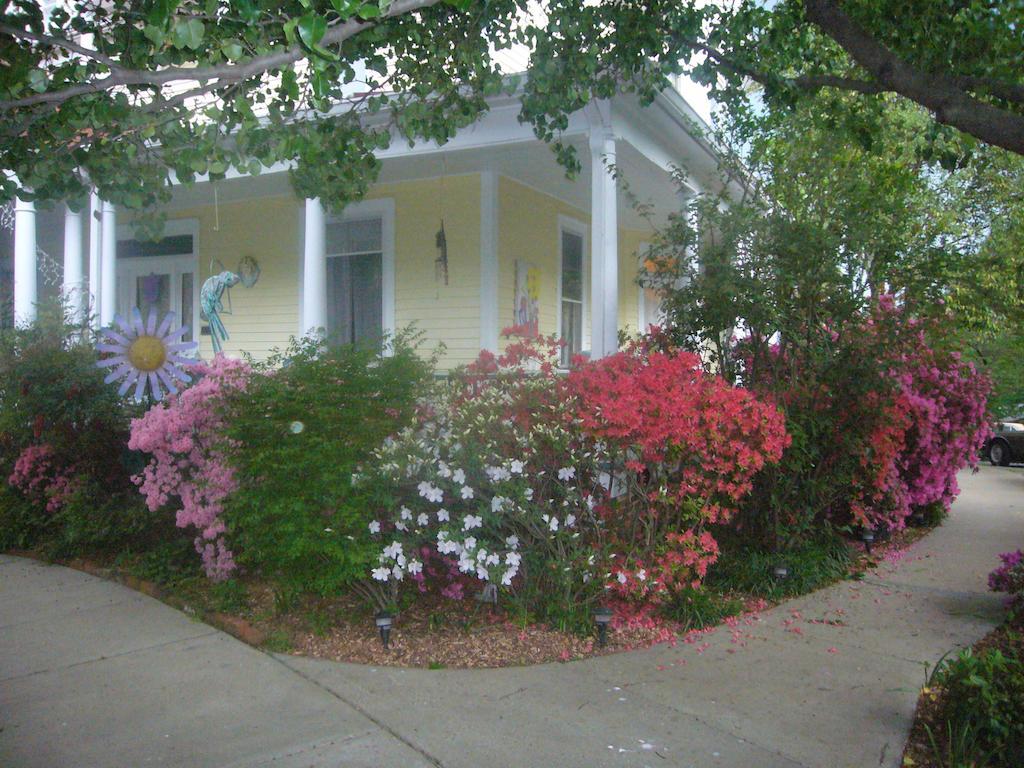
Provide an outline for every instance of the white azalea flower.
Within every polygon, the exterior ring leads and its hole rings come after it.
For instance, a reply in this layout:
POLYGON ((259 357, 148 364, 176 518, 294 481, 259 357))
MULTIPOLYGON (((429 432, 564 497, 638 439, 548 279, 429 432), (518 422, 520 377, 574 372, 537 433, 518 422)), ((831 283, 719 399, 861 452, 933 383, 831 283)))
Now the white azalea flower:
POLYGON ((636 574, 637 578, 641 581, 646 581, 647 577, 646 569, 639 569, 636 574))
POLYGON ((625 584, 627 580, 626 576, 623 572, 619 572, 617 579, 620 584, 625 584))
POLYGON ((404 532, 408 531, 408 527, 405 522, 400 521, 396 521, 395 526, 396 530, 402 531, 404 532))
POLYGON ((562 481, 566 481, 570 480, 574 478, 576 473, 574 467, 566 467, 558 469, 558 479, 562 481))
POLYGON ((517 549, 519 544, 519 540, 517 536, 513 535, 507 537, 505 541, 507 545, 513 550, 517 549))
POLYGON ((533 501, 534 492, 533 488, 527 488, 524 493, 525 498, 529 501, 533 501))
POLYGON ((511 473, 503 467, 489 467, 491 466, 485 468, 485 472, 492 483, 495 483, 508 480, 511 478, 511 473))
POLYGON ((412 513, 407 507, 403 506, 400 510, 400 515, 401 519, 406 520, 412 520, 412 513))
POLYGON ((552 516, 548 523, 550 530, 554 532, 559 529, 559 522, 558 517, 552 516))
POLYGON ((475 537, 470 536, 465 539, 463 543, 465 550, 467 551, 475 549, 477 544, 477 541, 475 537))
POLYGON ((448 478, 452 476, 452 471, 445 462, 442 461, 438 463, 438 475, 443 478, 448 478))
POLYGON ((490 553, 485 560, 485 565, 492 566, 500 564, 500 557, 494 553, 490 553))
POLYGON ((483 564, 478 564, 476 569, 476 573, 479 580, 484 581, 489 581, 489 573, 487 568, 483 564))
POLYGON ((383 554, 391 559, 395 559, 402 554, 403 550, 402 544, 397 541, 393 541, 390 545, 383 550, 383 554))
POLYGON ((425 513, 420 513, 417 518, 417 524, 420 526, 426 526, 429 522, 429 516, 425 513))
POLYGON ((569 514, 565 520, 565 526, 571 528, 576 523, 576 518, 574 514, 569 514))
POLYGON ((413 559, 408 562, 407 569, 409 573, 413 575, 419 575, 422 571, 422 564, 420 561, 413 559))
POLYGON ((463 530, 466 531, 481 527, 482 525, 482 520, 481 516, 467 515, 463 519, 463 530))
POLYGON ((474 490, 469 486, 463 486, 461 489, 461 496, 463 500, 470 500, 474 498, 474 490))
POLYGON ((390 569, 386 567, 378 567, 372 571, 372 576, 375 580, 382 581, 388 581, 390 577, 391 573, 390 569))
POLYGON ((396 565, 392 570, 392 574, 396 580, 401 581, 404 577, 404 571, 400 566, 396 565))
POLYGON ((506 500, 500 496, 496 496, 492 498, 491 505, 492 512, 497 512, 501 510, 506 500))
POLYGON ((443 491, 427 481, 421 481, 418 485, 418 493, 428 501, 439 503, 443 500, 443 491))
POLYGON ((465 483, 466 477, 465 472, 461 469, 456 469, 452 474, 452 479, 454 483, 461 485, 465 483))
POLYGON ((445 522, 450 520, 450 516, 448 510, 441 508, 437 513, 437 518, 439 522, 445 522))
POLYGON ((368 527, 371 534, 375 534, 379 533, 381 529, 381 525, 379 521, 374 520, 369 523, 368 527))
POLYGON ((512 460, 509 467, 509 471, 513 474, 523 474, 525 467, 525 463, 520 460, 512 460))
POLYGON ((515 568, 518 568, 521 563, 522 557, 520 553, 516 552, 508 552, 505 557, 505 562, 506 564, 515 568))

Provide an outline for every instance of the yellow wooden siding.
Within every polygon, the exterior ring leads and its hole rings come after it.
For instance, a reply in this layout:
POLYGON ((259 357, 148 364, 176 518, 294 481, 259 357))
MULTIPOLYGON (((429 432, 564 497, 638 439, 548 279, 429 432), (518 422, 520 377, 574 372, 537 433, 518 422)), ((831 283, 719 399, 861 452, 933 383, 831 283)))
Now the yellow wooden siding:
MULTIPOLYGON (((223 317, 230 337, 225 344, 225 351, 232 356, 240 356, 243 351, 260 360, 264 359, 276 348, 283 348, 298 330, 298 307, 302 209, 300 201, 291 196, 261 198, 219 205, 216 210, 212 205, 173 212, 172 219, 197 219, 199 223, 197 245, 200 285, 211 275, 211 262, 219 260, 214 269, 236 271, 241 257, 248 255, 256 260, 262 270, 255 287, 234 286, 230 293, 232 313, 223 317)), ((200 354, 208 360, 213 354, 210 336, 200 336, 200 354)))
MULTIPOLYGON (((541 273, 540 332, 544 335, 557 332, 559 259, 560 245, 560 216, 583 224, 586 246, 587 270, 589 276, 590 250, 590 215, 558 199, 502 176, 499 187, 499 326, 504 327, 513 323, 516 260, 521 259, 538 268, 541 273)), ((619 329, 636 334, 638 323, 638 295, 636 281, 638 266, 637 253, 640 243, 650 241, 650 233, 637 230, 619 229, 619 329)), ((590 283, 588 278, 584 284, 584 298, 588 323, 584 330, 584 348, 590 347, 589 317, 590 283)), ((506 341, 501 339, 500 344, 503 349, 506 341)))
MULTIPOLYGON (((375 185, 366 199, 391 199, 395 209, 395 319, 398 330, 411 324, 423 332, 423 352, 429 355, 441 341, 447 346, 439 367, 446 369, 473 361, 480 350, 480 175, 467 175, 375 185), (449 283, 437 274, 435 236, 443 217, 447 239, 449 283)), ((211 260, 219 260, 227 270, 235 270, 241 257, 251 255, 261 266, 260 280, 252 290, 237 286, 231 290, 233 314, 224 318, 231 337, 224 347, 230 355, 246 353, 263 360, 276 348, 283 348, 298 329, 303 202, 290 196, 280 196, 176 211, 170 218, 199 220, 197 243, 200 285, 210 274, 211 260)), ((544 334, 557 333, 560 216, 583 225, 589 263, 590 215, 560 200, 502 176, 498 186, 499 329, 513 324, 516 260, 520 260, 541 270, 540 331, 544 334)), ((636 248, 651 237, 645 232, 620 229, 619 327, 634 333, 637 328, 636 248)), ((213 356, 209 336, 202 336, 200 349, 204 358, 213 356)), ((590 304, 590 280, 584 283, 585 303, 590 304)), ((589 326, 583 342, 589 347, 589 326)))
POLYGON ((423 351, 429 355, 441 341, 446 345, 439 366, 444 369, 471 362, 480 351, 480 174, 467 174, 440 178, 374 185, 366 199, 392 199, 395 207, 395 298, 396 328, 401 329, 411 324, 424 333, 423 351), (436 236, 443 217, 448 257, 448 285, 437 271, 436 236))

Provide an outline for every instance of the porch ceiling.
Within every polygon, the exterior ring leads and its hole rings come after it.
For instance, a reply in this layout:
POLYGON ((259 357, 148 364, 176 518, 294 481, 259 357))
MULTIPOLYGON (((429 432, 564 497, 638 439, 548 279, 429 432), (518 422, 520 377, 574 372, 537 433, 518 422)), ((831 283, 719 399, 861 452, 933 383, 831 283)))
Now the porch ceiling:
MULTIPOLYGON (((590 184, 591 176, 589 150, 586 137, 580 136, 566 140, 576 147, 583 169, 576 179, 569 179, 549 148, 538 140, 450 151, 441 151, 386 158, 382 162, 379 182, 384 183, 467 174, 488 169, 553 196, 585 212, 590 211, 590 184)), ((168 210, 173 211, 218 203, 223 204, 256 198, 294 194, 286 171, 251 177, 236 177, 215 182, 199 182, 191 186, 177 186, 168 210)), ((633 199, 653 207, 656 225, 663 224, 668 213, 677 207, 679 199, 668 175, 625 140, 617 142, 617 165, 633 199)), ((617 208, 621 227, 645 230, 649 225, 637 212, 620 185, 617 208)))

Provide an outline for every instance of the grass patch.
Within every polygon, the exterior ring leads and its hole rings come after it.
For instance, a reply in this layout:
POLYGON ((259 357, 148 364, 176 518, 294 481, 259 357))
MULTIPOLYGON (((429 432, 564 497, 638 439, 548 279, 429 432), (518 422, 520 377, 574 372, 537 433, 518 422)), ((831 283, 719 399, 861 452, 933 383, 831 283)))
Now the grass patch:
POLYGON ((719 624, 726 618, 740 614, 745 606, 741 599, 720 594, 714 591, 702 588, 696 589, 691 588, 676 593, 668 604, 662 607, 662 614, 668 619, 679 622, 684 631, 699 629, 719 624))
POLYGON ((852 560, 847 543, 836 535, 778 553, 769 552, 746 545, 724 542, 719 559, 709 571, 704 584, 722 593, 739 593, 771 599, 778 599, 807 593, 845 578, 849 575, 852 560), (789 568, 790 576, 783 581, 777 580, 773 574, 774 567, 784 564, 789 568))

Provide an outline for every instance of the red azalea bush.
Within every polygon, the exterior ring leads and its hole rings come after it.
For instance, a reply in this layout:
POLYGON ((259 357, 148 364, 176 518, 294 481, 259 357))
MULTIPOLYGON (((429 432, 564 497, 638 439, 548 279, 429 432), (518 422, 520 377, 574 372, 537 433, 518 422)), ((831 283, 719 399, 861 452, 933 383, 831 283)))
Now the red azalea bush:
POLYGON ((608 456, 608 493, 604 518, 622 552, 614 571, 614 590, 656 600, 699 585, 718 555, 718 544, 705 526, 729 523, 741 501, 751 492, 757 472, 778 461, 789 442, 781 412, 749 391, 702 371, 698 356, 671 348, 661 351, 639 343, 622 352, 579 367, 569 374, 569 390, 576 399, 583 428, 608 456))

